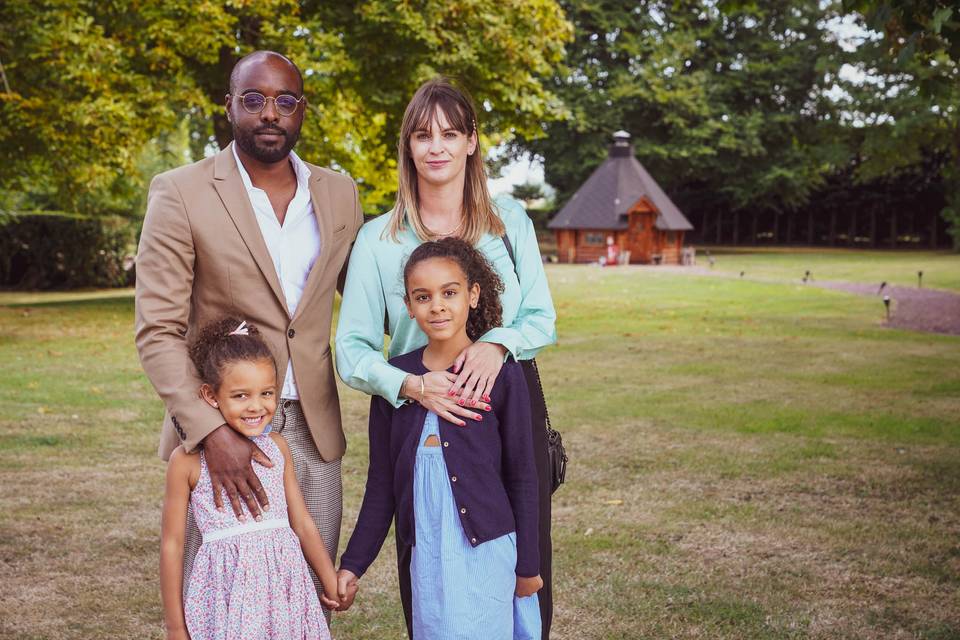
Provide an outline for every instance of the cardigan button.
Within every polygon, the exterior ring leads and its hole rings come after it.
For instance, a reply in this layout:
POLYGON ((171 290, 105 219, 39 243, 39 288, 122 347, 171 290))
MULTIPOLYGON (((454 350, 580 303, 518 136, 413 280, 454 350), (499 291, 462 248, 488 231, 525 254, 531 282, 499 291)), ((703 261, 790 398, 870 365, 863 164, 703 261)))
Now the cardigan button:
POLYGON ((292 328, 290 328, 287 333, 288 337, 288 338, 292 339, 294 338, 296 333, 294 329, 292 328))
POLYGON ((449 442, 448 441, 444 441, 443 444, 444 447, 448 447, 449 446, 449 442))
POLYGON ((471 537, 471 543, 475 545, 477 544, 477 538, 473 537, 472 539, 471 537))
POLYGON ((451 476, 451 481, 453 482, 457 482, 457 476, 453 475, 455 476, 451 476))
POLYGON ((466 514, 467 513, 467 509, 464 507, 463 506, 460 510, 461 515, 462 514, 466 514))

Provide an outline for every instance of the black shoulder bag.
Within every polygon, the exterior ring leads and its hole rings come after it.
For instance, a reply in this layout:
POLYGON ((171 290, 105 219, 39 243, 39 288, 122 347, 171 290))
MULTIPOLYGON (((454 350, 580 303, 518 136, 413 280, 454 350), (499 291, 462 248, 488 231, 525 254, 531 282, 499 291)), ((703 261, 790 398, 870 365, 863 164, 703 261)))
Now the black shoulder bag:
MULTIPOLYGON (((564 481, 568 459, 562 440, 560 432, 552 428, 537 364, 535 359, 519 361, 525 369, 532 368, 538 389, 528 389, 531 394, 539 394, 543 402, 547 436, 551 481, 551 493, 555 492, 564 481)), ((501 238, 512 262, 519 282, 520 277, 512 245, 505 233, 501 238)))

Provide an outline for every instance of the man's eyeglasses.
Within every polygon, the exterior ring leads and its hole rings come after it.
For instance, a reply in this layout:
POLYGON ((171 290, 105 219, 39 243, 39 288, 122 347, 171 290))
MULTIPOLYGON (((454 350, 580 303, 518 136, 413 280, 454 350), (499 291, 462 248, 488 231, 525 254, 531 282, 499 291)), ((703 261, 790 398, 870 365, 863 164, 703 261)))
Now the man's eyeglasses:
POLYGON ((273 100, 277 113, 282 116, 290 116, 295 113, 300 103, 305 100, 305 96, 302 96, 298 99, 286 93, 276 97, 267 97, 257 92, 250 92, 239 96, 231 96, 231 98, 238 98, 244 110, 251 114, 258 114, 262 112, 266 105, 268 100, 273 100))

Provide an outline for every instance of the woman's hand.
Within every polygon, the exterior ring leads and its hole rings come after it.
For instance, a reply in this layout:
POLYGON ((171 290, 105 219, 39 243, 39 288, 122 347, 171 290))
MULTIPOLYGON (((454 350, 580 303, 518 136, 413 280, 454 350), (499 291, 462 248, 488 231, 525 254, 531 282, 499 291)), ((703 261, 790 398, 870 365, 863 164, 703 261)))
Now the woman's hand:
POLYGON ((515 593, 516 597, 528 597, 538 592, 543 586, 543 581, 540 575, 532 577, 517 577, 515 593))
MULTIPOLYGON (((466 425, 464 419, 478 421, 482 419, 481 415, 463 406, 463 401, 458 402, 452 392, 451 386, 457 376, 446 371, 431 371, 422 376, 410 375, 405 379, 402 394, 405 397, 419 402, 423 407, 449 422, 462 426, 466 425), (423 394, 421 399, 420 389, 421 377, 423 381, 423 394)), ((481 402, 474 407, 481 411, 490 411, 489 404, 481 402)))
POLYGON ((483 342, 476 342, 468 347, 459 355, 454 364, 454 368, 459 374, 453 384, 451 391, 460 398, 460 404, 471 407, 479 406, 481 402, 489 402, 491 390, 502 367, 507 349, 500 344, 483 342))
POLYGON ((345 611, 351 607, 359 588, 357 576, 348 570, 342 569, 337 572, 337 594, 340 601, 339 611, 345 611))

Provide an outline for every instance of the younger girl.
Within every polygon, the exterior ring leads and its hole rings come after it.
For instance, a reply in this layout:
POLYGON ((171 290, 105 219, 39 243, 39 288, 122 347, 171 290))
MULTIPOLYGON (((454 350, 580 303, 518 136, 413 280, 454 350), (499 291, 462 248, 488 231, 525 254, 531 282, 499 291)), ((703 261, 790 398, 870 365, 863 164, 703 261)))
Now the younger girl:
MULTIPOLYGON (((272 506, 254 521, 246 512, 239 525, 233 514, 216 509, 203 453, 189 453, 178 447, 168 463, 162 525, 160 575, 167 638, 179 640, 329 639, 329 633, 304 555, 320 578, 326 594, 335 595, 337 586, 335 570, 298 487, 288 446, 280 434, 270 433, 270 423, 277 405, 276 366, 270 351, 255 327, 237 318, 226 318, 202 328, 189 353, 204 383, 199 391, 205 401, 219 409, 226 424, 254 441, 274 463, 274 467, 254 466, 272 506), (191 504, 203 539, 185 592, 183 588, 183 554, 187 503, 191 504)), ((338 602, 323 595, 323 603, 330 609, 338 608, 338 602)))
MULTIPOLYGON (((506 363, 478 422, 459 427, 414 403, 395 408, 379 396, 372 397, 369 423, 370 459, 365 496, 354 532, 340 563, 339 593, 345 608, 352 602, 358 576, 362 576, 378 554, 394 516, 399 544, 412 546, 411 575, 414 640, 513 640, 517 638, 540 638, 540 616, 535 594, 540 587, 538 544, 538 484, 532 444, 530 405, 523 373, 518 363, 506 363)), ((459 354, 477 338, 500 323, 502 282, 482 254, 461 239, 448 238, 419 245, 412 253, 403 270, 406 310, 428 337, 427 346, 392 359, 389 363, 416 376, 450 369, 459 354)))

